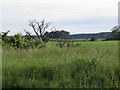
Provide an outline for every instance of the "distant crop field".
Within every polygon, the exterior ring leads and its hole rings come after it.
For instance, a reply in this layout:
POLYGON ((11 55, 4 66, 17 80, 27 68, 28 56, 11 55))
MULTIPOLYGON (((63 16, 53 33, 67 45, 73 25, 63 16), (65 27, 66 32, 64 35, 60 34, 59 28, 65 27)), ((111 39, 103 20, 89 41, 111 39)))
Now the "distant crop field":
POLYGON ((75 43, 80 43, 80 46, 76 47, 69 47, 71 48, 66 47, 60 48, 56 46, 56 42, 48 42, 45 48, 37 49, 19 49, 7 48, 3 48, 2 55, 2 69, 3 73, 2 78, 3 76, 3 83, 2 81, 3 88, 118 88, 120 73, 118 69, 118 41, 97 41, 93 42, 77 42, 75 43))

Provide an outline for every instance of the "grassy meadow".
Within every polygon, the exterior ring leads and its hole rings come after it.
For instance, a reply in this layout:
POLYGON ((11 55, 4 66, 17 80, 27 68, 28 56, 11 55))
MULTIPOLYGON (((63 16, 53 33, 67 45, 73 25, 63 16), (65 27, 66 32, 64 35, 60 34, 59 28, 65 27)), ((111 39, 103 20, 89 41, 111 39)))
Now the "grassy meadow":
POLYGON ((80 43, 80 46, 76 47, 66 47, 60 48, 56 46, 56 42, 48 42, 45 48, 37 49, 19 49, 7 48, 3 48, 2 55, 2 75, 3 79, 2 84, 3 88, 117 88, 119 83, 118 78, 119 78, 118 61, 118 41, 96 41, 94 42, 77 42, 75 43, 80 43))

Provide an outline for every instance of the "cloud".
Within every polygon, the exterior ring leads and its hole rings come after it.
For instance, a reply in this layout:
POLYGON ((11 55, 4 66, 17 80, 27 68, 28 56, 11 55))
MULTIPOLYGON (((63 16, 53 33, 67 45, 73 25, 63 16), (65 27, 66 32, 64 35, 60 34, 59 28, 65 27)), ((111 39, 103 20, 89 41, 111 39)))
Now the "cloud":
MULTIPOLYGON (((80 26, 84 26, 87 28, 82 28, 83 31, 88 29, 87 26, 92 32, 92 28, 96 26, 101 25, 101 26, 105 24, 106 25, 106 29, 110 28, 116 21, 116 19, 118 11, 118 0, 114 1, 116 0, 3 0, 2 5, 2 13, 3 25, 3 29, 11 28, 12 26, 13 32, 13 33, 18 31, 15 31, 16 28, 20 32, 22 28, 27 27, 24 25, 28 25, 28 20, 35 19, 39 20, 44 19, 48 20, 46 21, 54 22, 52 23, 60 28, 64 27, 65 26, 70 28, 67 28, 71 30, 72 34, 73 33, 79 32, 80 26), (71 29, 73 29, 76 31, 72 31, 71 29), (68 26, 71 25, 71 27, 68 26), (75 27, 76 25, 77 27, 77 28, 75 27)), ((96 27, 96 29, 94 29, 97 33, 97 28, 99 27, 96 27)), ((102 30, 103 28, 103 31, 105 27, 104 27, 100 29, 102 30)))
POLYGON ((62 21, 58 21, 51 23, 56 26, 56 28, 60 29, 64 29, 70 32, 72 33, 70 34, 79 33, 91 33, 89 32, 93 33, 100 32, 111 31, 111 28, 116 25, 117 25, 117 17, 93 17, 89 18, 77 19, 72 20, 64 21, 66 20, 62 21))
MULTIPOLYGON (((117 14, 117 2, 112 3, 113 0, 104 0, 104 3, 103 0, 100 1, 96 0, 85 1, 83 0, 79 0, 79 2, 75 2, 76 1, 74 0, 70 0, 71 2, 67 2, 68 0, 58 0, 62 2, 47 2, 47 0, 43 2, 41 1, 30 0, 28 3, 27 0, 24 1, 22 0, 24 2, 15 2, 15 0, 12 1, 14 2, 3 2, 3 16, 5 13, 5 18, 8 14, 9 15, 12 17, 18 17, 22 19, 27 18, 35 18, 33 17, 40 18, 45 18, 49 20, 59 20, 78 18, 88 17, 99 16, 116 16, 117 14), (71 1, 75 1, 74 2, 73 2, 71 1), (108 1, 107 3, 105 2, 108 1), (63 1, 67 1, 65 2, 63 1)), ((51 0, 54 1, 56 0, 51 0)))

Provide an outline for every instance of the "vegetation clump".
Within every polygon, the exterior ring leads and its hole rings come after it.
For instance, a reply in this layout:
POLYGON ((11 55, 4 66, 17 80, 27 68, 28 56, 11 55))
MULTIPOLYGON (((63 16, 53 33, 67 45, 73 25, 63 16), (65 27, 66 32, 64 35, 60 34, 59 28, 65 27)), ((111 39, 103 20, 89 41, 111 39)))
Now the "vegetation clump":
POLYGON ((96 41, 98 39, 95 37, 93 37, 89 40, 92 41, 96 41))

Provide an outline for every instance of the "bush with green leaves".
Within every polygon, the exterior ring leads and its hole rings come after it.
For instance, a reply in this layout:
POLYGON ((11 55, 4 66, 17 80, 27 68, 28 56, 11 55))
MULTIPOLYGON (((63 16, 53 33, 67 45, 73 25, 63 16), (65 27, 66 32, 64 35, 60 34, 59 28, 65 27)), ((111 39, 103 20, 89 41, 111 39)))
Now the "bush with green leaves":
POLYGON ((95 37, 93 37, 89 40, 92 41, 96 41, 98 39, 95 37))
POLYGON ((10 39, 10 43, 13 47, 20 48, 24 48, 26 46, 26 42, 24 40, 23 36, 19 33, 17 34, 16 34, 10 39))

